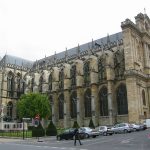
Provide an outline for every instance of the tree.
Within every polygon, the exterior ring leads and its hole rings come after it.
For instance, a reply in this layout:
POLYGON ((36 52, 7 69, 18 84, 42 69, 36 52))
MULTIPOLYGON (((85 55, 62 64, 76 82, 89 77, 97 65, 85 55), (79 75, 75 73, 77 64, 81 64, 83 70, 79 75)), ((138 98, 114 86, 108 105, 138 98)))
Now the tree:
POLYGON ((92 119, 90 119, 89 126, 89 127, 94 129, 95 127, 95 126, 92 119))
POLYGON ((74 121, 73 128, 79 128, 78 122, 76 121, 74 121))
POLYGON ((39 121, 39 125, 37 127, 33 127, 32 132, 32 137, 41 137, 45 136, 45 131, 42 126, 40 122, 39 121))
POLYGON ((20 99, 17 103, 17 112, 20 119, 24 117, 30 118, 34 118, 38 113, 40 116, 40 118, 46 118, 50 116, 51 114, 51 109, 50 104, 48 98, 49 97, 45 94, 35 93, 30 93, 22 95, 20 99))

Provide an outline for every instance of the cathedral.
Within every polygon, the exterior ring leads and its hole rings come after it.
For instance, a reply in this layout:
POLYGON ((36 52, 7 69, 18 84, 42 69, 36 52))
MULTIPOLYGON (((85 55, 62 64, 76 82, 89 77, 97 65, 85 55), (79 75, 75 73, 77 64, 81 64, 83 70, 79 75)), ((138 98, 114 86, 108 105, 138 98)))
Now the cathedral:
POLYGON ((52 118, 51 118, 56 126, 65 128, 72 127, 74 120, 78 122, 79 126, 88 126, 91 118, 95 126, 102 125, 111 125, 119 122, 140 123, 145 119, 150 117, 150 20, 147 14, 139 13, 135 18, 135 23, 128 19, 127 19, 121 23, 121 32, 116 33, 96 40, 91 41, 82 45, 66 50, 48 57, 43 58, 34 62, 13 56, 5 55, 0 61, 0 106, 3 111, 4 116, 11 120, 16 119, 16 104, 21 95, 22 94, 30 92, 38 92, 47 94, 52 108, 52 118))

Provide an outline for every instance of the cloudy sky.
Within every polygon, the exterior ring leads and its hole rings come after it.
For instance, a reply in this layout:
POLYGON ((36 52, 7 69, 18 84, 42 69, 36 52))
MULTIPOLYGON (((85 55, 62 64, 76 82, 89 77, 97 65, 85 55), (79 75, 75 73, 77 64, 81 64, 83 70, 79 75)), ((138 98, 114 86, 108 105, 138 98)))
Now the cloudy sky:
POLYGON ((2 57, 6 54, 12 55, 31 60, 36 60, 52 55, 56 52, 57 53, 77 46, 79 42, 80 45, 100 38, 109 35, 116 33, 121 31, 121 22, 128 18, 134 22, 134 17, 140 12, 144 13, 144 8, 146 9, 146 13, 150 18, 150 0, 0 0, 0 56, 2 57))

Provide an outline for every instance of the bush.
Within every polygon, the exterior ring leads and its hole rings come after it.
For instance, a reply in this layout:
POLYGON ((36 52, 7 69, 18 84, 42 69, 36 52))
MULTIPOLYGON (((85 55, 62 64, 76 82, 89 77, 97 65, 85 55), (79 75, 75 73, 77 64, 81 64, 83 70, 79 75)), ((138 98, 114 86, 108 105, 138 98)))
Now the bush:
POLYGON ((39 121, 39 125, 37 127, 33 127, 32 132, 32 137, 40 137, 45 136, 45 131, 42 126, 40 122, 39 121))
POLYGON ((71 128, 79 128, 79 126, 77 122, 78 121, 74 121, 73 127, 71 128))
POLYGON ((89 125, 89 127, 94 129, 95 127, 95 126, 92 119, 91 118, 89 125))
POLYGON ((46 135, 49 136, 53 136, 57 135, 57 130, 55 126, 52 121, 50 121, 50 125, 49 123, 47 130, 46 128, 46 135))

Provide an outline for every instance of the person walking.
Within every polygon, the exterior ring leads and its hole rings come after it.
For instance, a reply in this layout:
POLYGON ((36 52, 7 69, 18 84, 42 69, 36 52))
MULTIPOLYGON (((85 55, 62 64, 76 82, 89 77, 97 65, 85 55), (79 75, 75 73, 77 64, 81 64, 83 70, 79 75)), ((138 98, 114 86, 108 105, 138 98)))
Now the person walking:
POLYGON ((80 140, 80 137, 78 128, 76 128, 74 132, 74 146, 76 146, 76 141, 78 140, 80 145, 83 145, 80 140))

